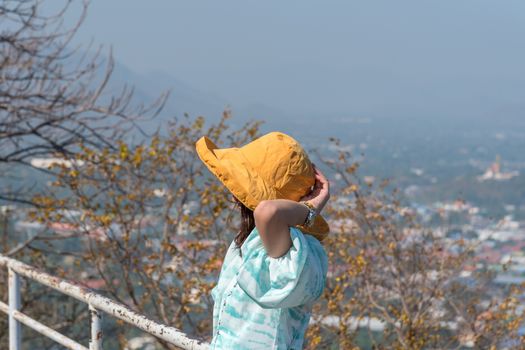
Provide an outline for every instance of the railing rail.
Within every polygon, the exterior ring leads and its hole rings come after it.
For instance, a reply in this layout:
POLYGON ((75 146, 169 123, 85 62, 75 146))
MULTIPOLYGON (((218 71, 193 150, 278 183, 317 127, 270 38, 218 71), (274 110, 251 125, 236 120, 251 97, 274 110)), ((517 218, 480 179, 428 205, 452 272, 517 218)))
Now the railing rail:
POLYGON ((102 312, 106 313, 140 329, 147 333, 183 349, 194 350, 207 350, 210 345, 201 341, 189 338, 186 334, 175 328, 158 323, 110 299, 81 286, 41 271, 17 260, 0 255, 0 266, 7 267, 9 274, 8 280, 9 296, 8 305, 0 301, 0 310, 9 316, 9 350, 21 350, 21 323, 29 327, 69 349, 94 350, 102 349, 103 332, 101 325, 102 312), (72 297, 87 304, 89 308, 91 323, 91 339, 89 345, 89 349, 77 342, 20 312, 21 299, 20 284, 20 277, 25 277, 72 297))

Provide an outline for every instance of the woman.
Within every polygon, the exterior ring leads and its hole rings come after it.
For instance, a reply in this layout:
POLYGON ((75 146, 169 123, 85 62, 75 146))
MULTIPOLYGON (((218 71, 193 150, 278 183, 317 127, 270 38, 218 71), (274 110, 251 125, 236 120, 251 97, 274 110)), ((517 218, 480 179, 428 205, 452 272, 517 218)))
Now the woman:
POLYGON ((231 192, 241 211, 241 228, 231 243, 224 259, 218 283, 211 291, 214 300, 212 349, 301 349, 311 313, 312 305, 321 295, 325 284, 328 262, 326 253, 321 243, 330 230, 320 213, 329 198, 329 184, 325 177, 310 161, 307 155, 296 140, 280 132, 271 132, 239 148, 228 148, 220 149, 205 135, 196 144, 197 153, 206 166, 231 192))

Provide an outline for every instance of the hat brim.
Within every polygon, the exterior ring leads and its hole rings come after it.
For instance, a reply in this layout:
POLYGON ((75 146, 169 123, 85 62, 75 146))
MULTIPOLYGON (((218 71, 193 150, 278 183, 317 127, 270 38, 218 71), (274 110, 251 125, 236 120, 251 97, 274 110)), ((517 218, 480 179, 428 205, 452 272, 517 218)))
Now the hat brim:
MULTIPOLYGON (((221 149, 206 136, 202 136, 196 143, 196 150, 199 157, 213 175, 215 175, 230 192, 249 209, 254 210, 260 201, 250 194, 250 189, 241 183, 247 184, 251 181, 258 181, 250 176, 250 167, 249 162, 245 161, 243 156, 239 148, 225 148, 221 149), (242 179, 245 181, 238 181, 242 179)), ((312 235, 321 241, 329 234, 329 225, 321 215, 317 215, 312 226, 308 227, 301 225, 295 225, 304 233, 312 235)))
POLYGON ((210 172, 218 178, 229 191, 247 207, 252 210, 257 206, 258 202, 240 182, 249 183, 250 177, 249 173, 250 169, 248 164, 242 160, 242 156, 238 148, 228 148, 220 149, 207 137, 203 135, 196 143, 196 150, 198 155, 202 162, 206 165, 210 172), (238 178, 244 178, 246 181, 239 181, 238 178))

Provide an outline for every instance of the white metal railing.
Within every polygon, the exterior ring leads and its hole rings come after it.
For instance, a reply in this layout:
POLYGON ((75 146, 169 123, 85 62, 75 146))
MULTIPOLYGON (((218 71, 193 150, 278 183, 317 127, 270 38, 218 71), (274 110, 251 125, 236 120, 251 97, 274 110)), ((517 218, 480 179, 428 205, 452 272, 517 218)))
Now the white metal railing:
POLYGON ((103 331, 101 325, 102 311, 142 330, 147 333, 183 349, 200 350, 207 350, 210 344, 189 338, 186 334, 175 328, 158 323, 108 298, 98 294, 88 289, 63 279, 48 274, 17 260, 0 255, 0 265, 8 268, 8 305, 0 301, 0 310, 9 316, 9 350, 21 350, 22 324, 29 327, 69 349, 82 350, 102 350, 103 331), (91 339, 89 343, 89 349, 84 346, 51 328, 33 319, 19 311, 21 304, 20 277, 28 278, 72 297, 88 305, 91 318, 91 339))

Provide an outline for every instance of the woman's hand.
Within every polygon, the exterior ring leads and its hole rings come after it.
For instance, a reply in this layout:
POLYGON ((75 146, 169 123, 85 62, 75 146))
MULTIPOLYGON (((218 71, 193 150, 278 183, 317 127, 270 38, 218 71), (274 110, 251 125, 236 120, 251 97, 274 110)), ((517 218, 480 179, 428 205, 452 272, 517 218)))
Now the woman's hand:
POLYGON ((315 183, 314 187, 311 192, 301 198, 300 201, 307 201, 311 203, 316 209, 318 214, 320 213, 329 199, 330 198, 329 183, 323 173, 312 163, 314 171, 315 179, 315 183))

